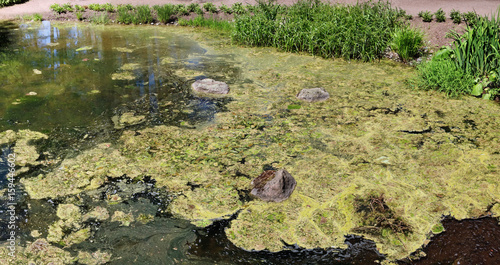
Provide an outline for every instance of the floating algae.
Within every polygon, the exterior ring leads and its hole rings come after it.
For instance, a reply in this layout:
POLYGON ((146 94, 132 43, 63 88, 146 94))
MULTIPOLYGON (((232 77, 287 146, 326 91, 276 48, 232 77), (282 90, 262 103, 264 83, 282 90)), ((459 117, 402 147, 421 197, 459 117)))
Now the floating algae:
MULTIPOLYGON (((117 143, 103 144, 66 159, 51 172, 32 178, 23 178, 22 182, 31 198, 63 198, 84 193, 102 194, 103 185, 110 179, 125 176, 136 181, 148 176, 174 195, 167 209, 176 217, 186 218, 198 226, 206 226, 239 211, 239 215, 224 232, 234 244, 245 249, 278 251, 284 248, 283 242, 307 248, 345 247, 344 236, 352 233, 373 240, 390 261, 406 256, 421 246, 439 223, 442 215, 452 215, 459 218, 482 216, 489 209, 497 216, 500 188, 497 178, 500 165, 499 140, 500 121, 496 117, 498 105, 473 98, 454 100, 444 98, 440 93, 407 90, 403 85, 404 77, 412 75, 413 70, 387 61, 372 64, 327 60, 300 55, 277 53, 270 49, 241 49, 224 46, 210 53, 233 54, 227 60, 241 68, 241 72, 227 73, 214 67, 209 74, 224 76, 231 85, 231 101, 225 102, 225 111, 216 113, 213 122, 204 125, 180 123, 179 127, 163 125, 149 128, 124 128, 117 143), (281 203, 268 203, 248 198, 251 180, 270 168, 286 168, 297 181, 296 189, 289 199, 281 203), (322 87, 331 95, 327 101, 312 103, 300 101, 294 97, 302 88, 322 87)), ((105 202, 109 216, 100 217, 93 206, 86 214, 109 221, 123 234, 146 222, 145 230, 161 221, 149 218, 152 213, 137 213, 124 207, 126 195, 106 193, 105 202)), ((188 86, 188 79, 209 72, 195 67, 191 69, 173 69, 188 86)), ((53 235, 61 242, 70 235, 59 235, 55 226, 53 235)), ((78 234, 70 238, 69 242, 82 237, 78 234)))

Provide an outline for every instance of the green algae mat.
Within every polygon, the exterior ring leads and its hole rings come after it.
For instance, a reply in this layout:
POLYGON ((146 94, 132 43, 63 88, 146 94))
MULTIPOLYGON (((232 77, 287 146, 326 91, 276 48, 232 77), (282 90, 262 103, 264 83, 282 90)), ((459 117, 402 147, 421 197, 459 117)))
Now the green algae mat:
MULTIPOLYGON (((126 176, 132 180, 152 179, 169 194, 170 201, 165 211, 198 227, 208 226, 215 220, 238 214, 226 230, 226 235, 235 245, 248 250, 282 251, 285 242, 307 248, 345 247, 344 236, 350 234, 361 235, 376 242, 379 251, 387 256, 388 263, 407 256, 428 242, 433 233, 442 233, 441 218, 450 215, 458 219, 500 214, 500 187, 498 178, 500 163, 500 122, 498 118, 499 104, 474 98, 450 99, 436 92, 410 90, 404 82, 415 74, 412 68, 384 60, 374 63, 347 62, 286 53, 266 48, 239 48, 208 33, 185 29, 153 29, 141 27, 142 34, 167 38, 148 38, 153 42, 175 50, 176 45, 166 45, 174 39, 183 37, 196 44, 195 51, 184 57, 147 53, 157 64, 152 66, 146 62, 125 62, 108 75, 108 82, 135 82, 137 71, 148 69, 153 72, 168 69, 163 75, 176 80, 159 85, 166 96, 158 98, 154 115, 175 118, 175 122, 151 123, 151 104, 121 106, 102 122, 108 124, 107 130, 115 136, 67 155, 45 154, 44 157, 55 157, 47 166, 39 160, 40 143, 50 138, 50 132, 43 134, 29 130, 0 132, 0 144, 12 144, 14 153, 25 158, 20 166, 20 182, 32 201, 57 200, 61 202, 52 217, 48 231, 32 234, 36 241, 26 244, 18 257, 24 261, 34 257, 59 264, 78 262, 85 264, 101 264, 114 258, 104 252, 71 254, 64 249, 90 239, 92 232, 84 225, 87 219, 113 222, 125 227, 138 222, 147 223, 155 219, 154 212, 142 213, 117 207, 126 197, 142 188, 133 186, 127 194, 95 197, 100 206, 82 207, 80 196, 96 194, 108 180, 126 176), (285 168, 298 182, 290 199, 280 203, 268 203, 249 197, 251 181, 268 168, 285 168), (199 98, 190 93, 190 84, 203 76, 227 82, 232 90, 225 98, 199 98), (310 103, 297 100, 295 96, 302 88, 323 87, 331 96, 326 102, 310 103), (200 113, 208 110, 210 118, 194 119, 200 113), (54 251, 51 257, 42 256, 40 249, 54 251), (224 106, 215 110, 207 102, 224 106)), ((3 265, 8 249, 4 246, 0 260, 3 265)), ((112 27, 117 33, 128 34, 126 29, 112 27)), ((135 51, 113 48, 117 54, 135 51)), ((145 49, 129 45, 129 49, 145 49)))

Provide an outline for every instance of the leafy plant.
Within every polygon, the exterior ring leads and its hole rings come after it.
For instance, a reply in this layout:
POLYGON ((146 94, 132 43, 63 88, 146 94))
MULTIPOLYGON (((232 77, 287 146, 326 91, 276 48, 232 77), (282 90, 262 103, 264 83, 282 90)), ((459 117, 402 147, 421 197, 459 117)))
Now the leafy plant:
POLYGON ((464 13, 462 14, 463 18, 467 24, 472 26, 473 25, 478 21, 479 17, 477 13, 472 11, 468 11, 470 12, 464 13))
POLYGON ((77 11, 76 14, 76 16, 79 21, 82 21, 83 19, 83 13, 81 11, 77 11))
POLYGON ((201 8, 199 4, 197 3, 192 3, 188 5, 187 8, 189 12, 191 12, 198 13, 201 8))
POLYGON ((425 23, 426 22, 431 22, 433 18, 433 14, 429 11, 423 11, 419 13, 419 15, 425 23))
POLYGON ((162 6, 158 6, 155 8, 157 12, 157 17, 159 21, 166 24, 167 23, 171 21, 171 17, 175 14, 175 8, 173 4, 166 4, 162 6))
POLYGON ((222 4, 219 8, 221 11, 227 14, 231 14, 234 12, 230 9, 232 8, 230 8, 224 4, 222 4))
POLYGON ((91 10, 96 11, 102 11, 105 9, 99 4, 91 4, 87 7, 91 10))
POLYGON ((116 11, 115 7, 110 3, 105 3, 107 4, 101 5, 101 8, 108 12, 112 13, 116 11))
POLYGON ((74 8, 76 11, 84 12, 85 10, 85 8, 84 7, 79 5, 75 5, 74 8))
POLYGON ((50 7, 51 10, 59 14, 64 13, 66 13, 66 11, 63 7, 58 4, 52 4, 50 7))
POLYGON ((238 2, 234 3, 231 7, 232 11, 236 14, 243 14, 247 12, 247 11, 244 7, 242 3, 238 2))
POLYGON ((439 7, 438 11, 435 12, 434 15, 436 17, 436 21, 439 22, 445 22, 446 20, 446 13, 440 8, 439 7))
POLYGON ((458 24, 460 24, 462 20, 462 16, 460 12, 453 9, 450 13, 450 16, 453 21, 453 23, 458 24))
POLYGON ((33 20, 36 21, 42 21, 43 19, 42 15, 38 13, 34 13, 36 14, 33 14, 33 20))
POLYGON ((189 15, 190 13, 190 12, 186 7, 184 4, 179 4, 175 6, 175 10, 178 15, 180 16, 189 15))
POLYGON ((205 11, 212 13, 217 13, 217 11, 218 11, 216 6, 213 3, 209 2, 208 2, 203 4, 203 9, 204 7, 205 11))
POLYGON ((62 7, 62 9, 63 7, 65 11, 69 12, 73 12, 73 8, 71 4, 69 3, 65 3, 67 4, 63 4, 62 7))
POLYGON ((27 0, 0 0, 0 7, 2 7, 12 5, 19 3, 25 2, 27 0))
POLYGON ((402 61, 407 62, 411 59, 419 55, 421 47, 423 46, 423 34, 420 30, 408 27, 403 27, 401 28, 397 28, 393 34, 393 38, 390 45, 393 50, 398 54, 402 61))

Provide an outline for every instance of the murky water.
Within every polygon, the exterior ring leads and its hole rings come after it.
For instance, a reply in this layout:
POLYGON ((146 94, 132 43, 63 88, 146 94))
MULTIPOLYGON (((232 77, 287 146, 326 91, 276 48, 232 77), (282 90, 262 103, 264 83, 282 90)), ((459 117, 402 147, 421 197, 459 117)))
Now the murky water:
POLYGON ((20 263, 34 257, 46 262, 99 264, 261 264, 378 264, 388 254, 391 259, 404 257, 421 245, 442 214, 452 212, 461 217, 483 214, 485 206, 493 207, 498 188, 495 177, 499 154, 491 144, 498 136, 497 120, 490 117, 498 107, 472 99, 462 101, 445 99, 440 94, 410 91, 402 83, 414 70, 388 61, 371 64, 328 60, 276 52, 272 49, 241 49, 216 36, 172 27, 100 27, 81 24, 56 24, 45 22, 11 27, 5 31, 9 54, 0 58, 0 129, 2 144, 0 167, 0 221, 2 242, 9 239, 8 219, 7 156, 14 153, 18 156, 16 189, 14 193, 17 241, 20 263), (265 204, 249 197, 249 181, 264 169, 286 167, 299 183, 291 198, 281 204, 265 204), (230 96, 221 98, 196 95, 189 90, 192 81, 206 77, 227 82, 231 87, 230 96), (326 87, 331 97, 327 103, 309 104, 295 99, 297 91, 306 87, 326 87))

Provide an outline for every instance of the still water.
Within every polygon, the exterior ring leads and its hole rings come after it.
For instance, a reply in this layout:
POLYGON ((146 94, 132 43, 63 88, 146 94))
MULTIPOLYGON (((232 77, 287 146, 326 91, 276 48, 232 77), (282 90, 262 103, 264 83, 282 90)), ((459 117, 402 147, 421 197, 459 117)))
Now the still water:
MULTIPOLYGON (((216 113, 226 111, 225 105, 232 100, 198 97, 190 93, 188 84, 194 80, 209 77, 232 84, 252 82, 241 78, 241 62, 232 61, 235 55, 214 53, 211 48, 197 41, 190 32, 172 28, 148 27, 100 27, 77 24, 52 24, 48 20, 38 24, 9 25, 9 30, 2 31, 7 44, 0 65, 0 131, 29 129, 46 133, 52 138, 40 143, 44 150, 58 151, 60 156, 71 155, 104 141, 114 141, 123 127, 117 121, 124 112, 143 117, 136 126, 144 127, 162 124, 178 126, 196 126, 212 123, 216 113), (79 139, 95 139, 82 144, 79 139)), ((155 187, 155 181, 147 179, 136 181, 124 177, 107 181, 96 190, 82 193, 73 202, 85 209, 106 208, 110 212, 135 212, 146 221, 125 223, 102 221, 98 218, 89 219, 81 224, 90 230, 90 236, 82 242, 56 246, 65 250, 67 257, 59 259, 59 263, 100 264, 107 261, 111 264, 346 264, 371 264, 383 258, 372 242, 356 236, 346 237, 348 249, 324 249, 306 250, 294 245, 288 246, 289 250, 276 253, 265 251, 246 251, 235 246, 227 240, 224 230, 229 222, 223 220, 203 229, 197 228, 185 220, 174 218, 166 210, 171 197, 167 189, 155 187), (112 196, 123 198, 120 203, 109 205, 103 200, 112 196), (111 255, 107 260, 104 252, 111 255)), ((56 212, 63 199, 31 200, 25 193, 22 185, 18 182, 15 197, 19 219, 18 246, 25 246, 39 238, 48 237, 51 224, 58 220, 56 212)), ((7 170, 6 157, 13 151, 3 144, 0 189, 7 188, 7 170)), ((4 195, 1 202, 2 241, 8 240, 6 198, 4 195)), ((23 176, 35 176, 40 173, 40 168, 32 167, 23 176)), ((47 253, 57 250, 42 245, 36 245, 47 253)), ((67 230, 77 230, 76 226, 66 225, 67 230)))

